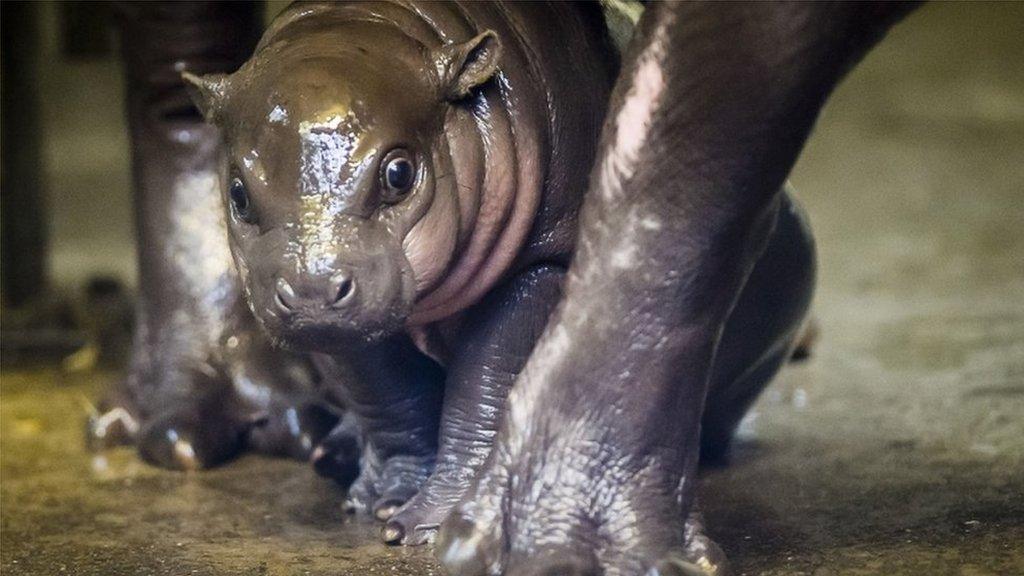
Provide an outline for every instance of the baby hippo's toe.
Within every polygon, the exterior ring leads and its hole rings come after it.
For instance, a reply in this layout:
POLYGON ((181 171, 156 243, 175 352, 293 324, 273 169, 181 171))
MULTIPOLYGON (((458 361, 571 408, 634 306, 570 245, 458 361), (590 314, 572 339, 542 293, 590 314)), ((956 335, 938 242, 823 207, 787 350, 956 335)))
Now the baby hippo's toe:
POLYGON ((393 513, 381 532, 382 540, 387 544, 398 544, 410 546, 416 546, 432 542, 440 523, 440 518, 442 514, 431 509, 417 509, 409 510, 407 505, 415 503, 415 498, 404 507, 393 513))
POLYGON ((447 508, 419 506, 419 497, 415 497, 404 506, 391 515, 387 523, 381 531, 382 540, 388 544, 398 544, 410 546, 416 546, 432 542, 442 519, 447 508))
POLYGON ((441 523, 448 515, 468 489, 470 478, 465 474, 452 473, 439 467, 417 494, 395 513, 382 530, 381 535, 385 543, 416 546, 432 542, 441 523))
POLYGON ((350 488, 346 507, 352 511, 366 511, 381 521, 387 521, 407 502, 414 497, 429 476, 434 466, 434 456, 417 457, 405 455, 392 457, 382 461, 373 453, 372 449, 364 449, 360 474, 350 488))

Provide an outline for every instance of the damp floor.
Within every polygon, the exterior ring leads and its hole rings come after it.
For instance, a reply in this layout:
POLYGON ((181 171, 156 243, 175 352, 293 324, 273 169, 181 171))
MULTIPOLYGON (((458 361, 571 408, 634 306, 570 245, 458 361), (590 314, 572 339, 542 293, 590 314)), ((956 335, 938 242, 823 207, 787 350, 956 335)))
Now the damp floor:
MULTIPOLYGON (((1024 575, 1024 63, 1024 4, 929 4, 899 28, 846 81, 828 106, 792 177, 818 234, 821 268, 815 310, 822 332, 811 360, 785 369, 744 424, 738 448, 729 466, 704 471, 701 495, 710 531, 730 555, 736 575, 1024 575)), ((248 456, 213 471, 190 474, 161 471, 140 463, 128 448, 92 455, 83 449, 84 404, 117 376, 114 372, 63 373, 55 366, 4 368, 0 382, 0 573, 6 575, 440 575, 427 549, 396 549, 377 544, 375 524, 344 515, 341 492, 300 463, 248 456)), ((89 118, 72 115, 49 155, 94 142, 95 163, 82 156, 53 172, 51 190, 93 179, 126 187, 124 156, 110 151, 124 145, 123 135, 96 142, 96 131, 73 132, 89 118)), ((72 279, 104 266, 117 271, 124 254, 92 250, 89 260, 74 257, 86 245, 122 244, 96 223, 80 225, 58 205, 54 260, 65 267, 59 278, 72 279)), ((117 72, 109 63, 47 82, 62 85, 117 72)), ((83 101, 102 118, 119 88, 114 81, 108 100, 94 93, 83 101)))

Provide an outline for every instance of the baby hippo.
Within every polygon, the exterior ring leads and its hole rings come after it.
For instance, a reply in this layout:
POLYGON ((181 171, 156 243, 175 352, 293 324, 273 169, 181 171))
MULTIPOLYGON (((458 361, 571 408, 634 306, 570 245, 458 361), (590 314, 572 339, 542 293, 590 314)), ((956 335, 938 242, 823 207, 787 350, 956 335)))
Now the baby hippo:
MULTIPOLYGON (((561 296, 562 279, 574 248, 578 214, 618 64, 597 3, 445 3, 409 1, 295 4, 274 21, 249 61, 232 75, 184 76, 203 115, 222 129, 228 153, 224 186, 232 250, 250 307, 267 333, 279 345, 308 352, 362 433, 361 469, 350 490, 350 503, 386 521, 384 540, 412 544, 426 542, 466 489, 490 451, 509 390, 561 296)), ((313 457, 326 461, 342 457, 322 447, 313 457)), ((333 470, 352 470, 340 461, 333 470)))

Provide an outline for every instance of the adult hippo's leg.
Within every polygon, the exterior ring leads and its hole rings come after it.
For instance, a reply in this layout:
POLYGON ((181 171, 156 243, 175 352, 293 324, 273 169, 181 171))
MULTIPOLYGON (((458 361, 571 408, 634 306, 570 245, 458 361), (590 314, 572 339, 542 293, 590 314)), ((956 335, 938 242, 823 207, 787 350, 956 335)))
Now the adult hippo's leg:
POLYGON ((566 280, 565 297, 510 393, 507 414, 483 471, 441 530, 437 554, 452 574, 605 574, 609 575, 674 574, 718 571, 721 565, 692 515, 704 404, 714 377, 715 356, 730 314, 775 231, 785 203, 779 191, 825 98, 842 75, 907 8, 899 4, 748 3, 655 3, 647 8, 617 87, 583 212, 579 248, 566 280))
POLYGON ((204 123, 192 107, 180 78, 180 69, 208 72, 233 70, 249 55, 259 32, 259 2, 142 2, 118 4, 128 92, 128 111, 133 148, 136 223, 139 241, 139 319, 128 376, 101 402, 101 411, 90 423, 89 433, 95 446, 134 441, 145 459, 171 468, 200 468, 220 463, 248 445, 264 451, 304 457, 336 419, 312 393, 310 372, 301 359, 272 350, 242 300, 239 280, 231 262, 220 198, 220 154, 217 130, 204 123))
POLYGON ((565 269, 556 265, 541 265, 523 272, 490 294, 465 314, 466 324, 458 332, 459 348, 453 351, 446 380, 444 404, 436 469, 421 491, 392 517, 382 532, 385 542, 413 545, 421 544, 431 539, 440 523, 465 492, 485 461, 505 411, 507 394, 515 378, 522 368, 560 298, 565 269))
POLYGON ((721 460, 726 454, 739 422, 768 382, 791 357, 803 338, 815 283, 816 261, 813 238, 806 217, 789 192, 782 192, 777 220, 768 244, 751 273, 735 306, 726 321, 713 366, 710 385, 701 426, 701 457, 703 461, 721 460))
MULTIPOLYGON (((748 407, 788 359, 801 333, 813 293, 815 264, 813 241, 807 223, 787 192, 782 194, 766 248, 752 270, 736 305, 725 324, 711 373, 708 396, 702 424, 701 455, 705 458, 719 458, 725 453, 737 424, 748 407)), ((700 549, 709 563, 720 562, 722 557, 713 544, 702 536, 699 515, 691 514, 690 519, 679 527, 689 534, 688 539, 693 549, 700 549)), ((564 565, 549 567, 560 575, 564 565)), ((684 377, 676 379, 679 386, 685 386, 684 377)), ((586 560, 595 564, 596 557, 586 560)))

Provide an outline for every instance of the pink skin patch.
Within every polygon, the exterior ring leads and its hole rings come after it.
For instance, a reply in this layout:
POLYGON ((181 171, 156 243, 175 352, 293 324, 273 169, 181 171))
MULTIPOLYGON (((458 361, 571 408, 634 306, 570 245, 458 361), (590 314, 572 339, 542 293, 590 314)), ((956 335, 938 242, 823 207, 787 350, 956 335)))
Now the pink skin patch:
POLYGON ((454 178, 459 207, 458 246, 460 250, 464 247, 475 228, 481 204, 480 192, 476 187, 465 183, 483 182, 484 172, 484 144, 477 136, 477 128, 471 112, 460 107, 451 112, 452 116, 448 124, 451 128, 445 132, 449 157, 460 159, 456 162, 452 162, 452 169, 450 173, 437 176, 454 178))
MULTIPOLYGON (((458 199, 454 193, 455 184, 450 174, 446 177, 435 177, 435 187, 432 202, 428 211, 410 230, 403 240, 403 250, 413 272, 416 294, 425 293, 441 281, 456 251, 459 229, 459 212, 458 199)), ((446 153, 436 153, 434 160, 435 167, 448 158, 446 153)))
MULTIPOLYGON (((446 317, 473 304, 477 299, 470 299, 468 287, 471 281, 478 283, 477 273, 494 254, 494 248, 508 219, 517 195, 517 184, 509 155, 514 148, 512 132, 506 111, 500 106, 490 106, 490 113, 483 113, 476 120, 478 137, 484 144, 484 181, 457 182, 460 189, 467 188, 480 196, 480 207, 475 224, 462 252, 442 283, 428 294, 422 297, 415 307, 408 323, 412 325, 426 324, 446 317)), ((455 168, 456 174, 477 172, 467 167, 462 169, 455 168)), ((462 163, 466 160, 454 156, 451 161, 462 163)))
POLYGON ((662 66, 664 57, 665 29, 663 24, 655 31, 653 40, 638 58, 638 65, 633 78, 632 87, 615 119, 616 133, 614 145, 605 158, 600 171, 601 187, 606 197, 611 201, 621 190, 621 183, 633 176, 637 159, 649 132, 652 117, 660 105, 665 82, 662 66))
POLYGON ((458 182, 458 187, 478 186, 482 204, 475 225, 463 252, 443 283, 417 303, 407 324, 414 326, 434 322, 451 316, 473 305, 502 279, 521 250, 532 227, 540 204, 547 165, 543 155, 544 125, 531 121, 532 117, 516 110, 535 102, 530 102, 530 86, 518 92, 511 89, 507 79, 500 74, 494 79, 500 88, 486 97, 485 108, 476 115, 477 130, 484 147, 484 182, 458 182))

